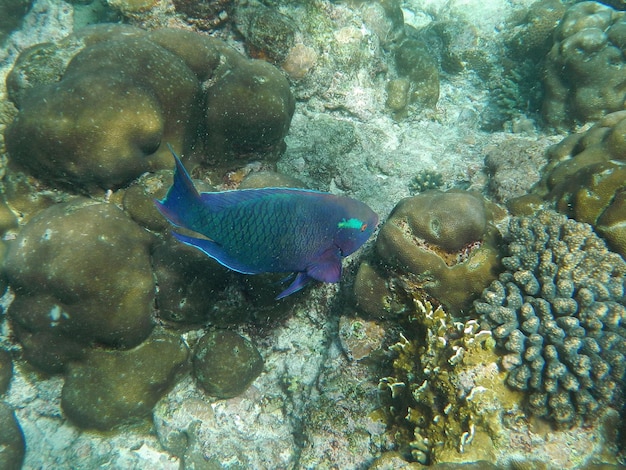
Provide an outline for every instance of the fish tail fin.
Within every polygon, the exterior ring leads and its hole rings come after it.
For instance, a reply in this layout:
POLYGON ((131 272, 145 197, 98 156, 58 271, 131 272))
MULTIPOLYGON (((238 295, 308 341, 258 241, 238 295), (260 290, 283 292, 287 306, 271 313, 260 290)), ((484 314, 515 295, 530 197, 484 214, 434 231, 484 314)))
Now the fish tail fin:
POLYGON ((175 160, 175 170, 173 183, 164 198, 160 200, 154 200, 155 205, 161 214, 165 217, 173 224, 180 227, 192 228, 193 220, 189 220, 191 215, 197 214, 196 208, 202 206, 200 196, 179 157, 168 142, 168 146, 175 160))

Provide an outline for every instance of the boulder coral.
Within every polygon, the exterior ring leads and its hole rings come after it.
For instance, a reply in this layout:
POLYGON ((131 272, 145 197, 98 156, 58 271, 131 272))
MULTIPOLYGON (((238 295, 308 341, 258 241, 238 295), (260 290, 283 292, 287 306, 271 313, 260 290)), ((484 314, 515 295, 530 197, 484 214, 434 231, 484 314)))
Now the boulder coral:
POLYGON ((156 330, 148 339, 135 348, 123 351, 115 350, 90 350, 82 362, 71 363, 68 368, 62 392, 61 403, 64 412, 78 427, 106 431, 123 424, 129 424, 150 416, 153 407, 173 383, 176 374, 186 364, 188 350, 179 336, 156 330))
POLYGON ((133 347, 146 339, 153 327, 152 312, 155 288, 150 261, 151 236, 137 225, 122 211, 114 205, 79 199, 72 202, 52 206, 31 219, 9 247, 5 267, 9 281, 15 295, 9 314, 18 338, 23 345, 25 358, 38 367, 49 372, 60 372, 68 361, 82 357, 85 348, 95 344, 124 348, 133 347))
POLYGON ((250 385, 262 372, 264 365, 263 359, 254 345, 248 340, 229 330, 218 330, 207 333, 199 340, 194 349, 192 360, 193 374, 200 386, 210 395, 220 398, 231 398, 244 392, 250 385))
POLYGON ((211 162, 238 155, 242 152, 262 154, 269 148, 280 149, 294 110, 294 101, 287 81, 278 70, 265 62, 247 59, 221 41, 191 32, 167 29, 148 32, 125 25, 97 25, 85 28, 56 44, 37 45, 23 52, 7 78, 8 93, 20 111, 4 135, 11 161, 47 182, 90 193, 126 186, 142 173, 173 166, 166 143, 185 153, 204 140, 212 151, 211 162), (213 142, 222 142, 218 149, 213 147, 213 142))
POLYGON ((404 199, 398 203, 381 229, 376 244, 377 252, 384 264, 405 279, 405 284, 424 291, 427 295, 443 304, 453 313, 457 314, 470 306, 473 299, 495 278, 499 263, 497 243, 497 231, 491 223, 492 216, 482 197, 471 192, 456 190, 446 191, 430 190, 413 197, 404 199))
POLYGON ((567 128, 578 122, 596 121, 608 113, 624 109, 626 105, 626 53, 626 13, 594 1, 584 1, 573 5, 567 10, 554 34, 554 43, 547 56, 544 80, 546 93, 543 104, 543 116, 550 125, 559 128, 567 128))
POLYGON ((581 222, 591 224, 606 241, 612 249, 626 257, 626 203, 624 196, 626 189, 626 109, 606 115, 586 132, 571 135, 549 149, 548 154, 549 162, 543 171, 544 175, 541 182, 533 189, 534 193, 553 203, 557 210, 581 222))

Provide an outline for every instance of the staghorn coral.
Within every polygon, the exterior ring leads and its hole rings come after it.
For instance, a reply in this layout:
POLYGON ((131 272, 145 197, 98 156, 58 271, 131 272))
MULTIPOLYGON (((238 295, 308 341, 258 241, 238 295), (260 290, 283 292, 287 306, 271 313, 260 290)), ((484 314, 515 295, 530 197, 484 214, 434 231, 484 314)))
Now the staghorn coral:
POLYGON ((475 302, 475 310, 492 330, 497 342, 506 352, 502 359, 502 367, 509 371, 507 382, 512 388, 528 392, 528 407, 533 414, 553 420, 559 426, 574 425, 581 418, 589 421, 600 412, 603 406, 611 403, 617 390, 624 387, 624 375, 626 368, 626 311, 624 299, 626 264, 619 255, 609 252, 603 241, 594 234, 589 225, 577 222, 552 211, 542 211, 533 217, 512 218, 508 240, 508 256, 502 260, 506 271, 483 292, 481 300, 475 302))

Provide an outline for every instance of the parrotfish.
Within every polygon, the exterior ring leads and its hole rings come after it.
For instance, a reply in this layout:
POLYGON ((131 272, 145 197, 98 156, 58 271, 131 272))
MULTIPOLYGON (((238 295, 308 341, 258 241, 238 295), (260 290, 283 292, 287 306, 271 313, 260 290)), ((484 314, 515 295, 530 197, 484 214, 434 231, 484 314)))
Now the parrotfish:
POLYGON ((174 181, 163 200, 155 200, 155 205, 163 216, 173 225, 197 233, 198 237, 173 232, 174 237, 183 243, 198 249, 224 266, 239 273, 250 274, 287 272, 295 274, 295 280, 275 298, 281 299, 303 288, 312 280, 334 283, 340 280, 342 269, 342 259, 356 251, 370 238, 378 223, 378 215, 364 203, 351 198, 318 191, 290 188, 263 188, 199 193, 176 153, 170 148, 175 160, 174 181))

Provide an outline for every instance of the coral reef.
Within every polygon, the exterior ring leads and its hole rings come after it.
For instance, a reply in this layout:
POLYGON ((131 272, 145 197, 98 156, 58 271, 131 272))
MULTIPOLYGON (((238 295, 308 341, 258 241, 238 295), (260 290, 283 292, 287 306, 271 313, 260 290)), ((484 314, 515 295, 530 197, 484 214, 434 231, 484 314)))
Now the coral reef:
POLYGON ((219 330, 212 332, 208 332, 199 340, 194 349, 192 358, 193 374, 200 386, 210 395, 220 398, 230 398, 238 395, 247 389, 263 370, 263 359, 253 344, 236 333, 228 330, 219 330))
POLYGON ((156 330, 149 338, 134 349, 124 351, 108 350, 90 350, 82 362, 74 362, 68 366, 62 393, 62 407, 64 412, 74 423, 82 428, 109 430, 122 424, 132 423, 150 416, 153 407, 173 383, 176 374, 186 362, 188 354, 187 348, 178 336, 156 330))
MULTIPOLYGON (((406 104, 414 104, 420 108, 427 107, 434 107, 439 99, 440 80, 437 62, 427 46, 423 41, 416 39, 406 39, 395 51, 395 61, 397 72, 401 81, 404 77, 408 82, 408 86, 401 86, 400 90, 406 90, 406 104)), ((402 109, 399 104, 394 104, 398 99, 394 97, 398 92, 394 81, 388 90, 388 103, 393 110, 399 113, 402 109)))
POLYGON ((144 12, 149 10, 157 4, 159 0, 106 0, 107 4, 112 8, 120 12, 124 15, 131 15, 135 13, 139 13, 144 12))
POLYGON ((244 37, 250 57, 266 59, 278 65, 284 61, 295 43, 295 36, 296 32, 293 20, 275 9, 259 5, 251 7, 238 9, 236 16, 238 29, 244 37))
POLYGON ((503 32, 505 40, 502 58, 493 67, 489 74, 488 85, 490 89, 489 105, 481 112, 481 127, 486 130, 499 130, 510 125, 515 129, 516 121, 525 116, 533 118, 539 114, 543 97, 543 92, 539 78, 543 73, 543 60, 553 44, 553 33, 567 9, 560 0, 540 0, 533 3, 527 8, 513 13, 507 21, 508 25, 503 32))
POLYGON ((131 347, 137 345, 149 335, 153 327, 152 310, 154 287, 149 252, 153 239, 114 205, 79 199, 68 203, 55 205, 39 213, 21 230, 17 238, 9 247, 5 267, 9 282, 15 293, 15 299, 9 313, 17 335, 24 348, 24 358, 46 371, 55 372, 62 370, 67 361, 81 356, 84 347, 97 343, 115 347, 131 347))
POLYGON ((623 109, 626 101, 626 83, 624 47, 626 43, 626 12, 617 11, 608 6, 592 1, 583 1, 568 8, 554 34, 554 44, 547 56, 544 82, 546 93, 543 104, 543 115, 549 125, 559 128, 567 128, 577 122, 596 121, 608 113, 623 109))
POLYGON ((234 0, 172 0, 176 11, 185 15, 185 20, 199 29, 204 30, 212 30, 223 25, 230 20, 234 9, 234 0))
POLYGON ((516 24, 507 31, 507 45, 510 49, 513 55, 521 58, 530 56, 535 60, 543 59, 553 45, 553 34, 566 11, 566 6, 558 0, 539 0, 530 5, 527 10, 523 10, 523 17, 516 16, 510 20, 516 24))
POLYGON ((62 184, 76 190, 94 192, 122 187, 146 171, 172 167, 171 156, 164 143, 187 152, 197 142, 197 135, 205 136, 214 161, 255 151, 257 157, 267 154, 278 156, 294 110, 294 102, 286 80, 277 69, 265 62, 247 59, 218 40, 182 30, 157 30, 149 33, 126 25, 98 25, 85 28, 56 44, 38 45, 23 52, 7 79, 10 95, 20 111, 4 135, 12 163, 26 168, 36 176, 57 185, 62 184), (201 82, 210 77, 212 85, 201 88, 201 82))
POLYGON ((528 407, 533 414, 550 419, 561 427, 576 424, 580 418, 590 421, 599 416, 602 411, 625 386, 626 356, 626 309, 624 299, 626 264, 619 255, 609 252, 604 244, 592 231, 589 225, 577 222, 553 211, 543 211, 533 217, 512 218, 507 241, 507 256, 502 261, 506 271, 484 291, 480 300, 475 302, 475 310, 492 330, 497 343, 505 352, 501 364, 509 373, 507 382, 512 388, 528 392, 528 407))
MULTIPOLYGON (((213 316, 217 316, 210 307, 224 296, 219 294, 226 286, 229 279, 227 269, 212 259, 208 259, 203 253, 181 244, 169 236, 167 239, 155 247, 152 257, 154 273, 159 286, 156 296, 160 319, 180 323, 202 324, 213 316)), ((223 318, 227 313, 223 311, 218 314, 223 318)))
POLYGON ((0 349, 0 395, 5 393, 9 387, 10 381, 13 375, 13 366, 11 357, 10 353, 3 349, 0 349))
POLYGON ((3 43, 9 33, 17 27, 18 27, 23 17, 31 7, 32 0, 15 0, 10 2, 2 2, 0 5, 0 44, 3 43))
POLYGON ((554 203, 557 210, 579 221, 593 225, 596 230, 607 242, 614 251, 626 257, 626 229, 623 223, 626 219, 626 202, 623 195, 626 189, 626 111, 620 111, 606 115, 585 132, 568 136, 558 144, 551 147, 548 152, 549 164, 544 168, 542 181, 533 189, 534 193, 554 203))
POLYGON ((490 332, 481 329, 475 320, 469 320, 464 323, 457 321, 440 307, 435 308, 429 303, 415 300, 414 307, 408 314, 408 323, 399 342, 390 347, 394 357, 390 376, 380 379, 379 388, 388 392, 391 431, 398 436, 399 451, 405 459, 425 464, 444 462, 466 462, 481 459, 495 462, 494 440, 498 438, 500 414, 514 408, 517 401, 516 392, 507 392, 496 364, 495 343, 490 332))
POLYGON ((482 197, 473 193, 459 190, 442 191, 432 190, 403 200, 398 203, 381 229, 376 244, 378 254, 387 267, 396 271, 406 284, 421 289, 455 313, 465 310, 487 285, 495 278, 498 265, 497 230, 491 224, 492 215, 486 206, 482 197))
POLYGON ((505 203, 514 198, 526 195, 542 176, 541 170, 547 163, 546 147, 556 141, 552 139, 538 139, 534 136, 525 137, 519 136, 513 136, 507 135, 497 138, 484 149, 485 157, 484 164, 489 177, 489 193, 497 203, 505 203))

